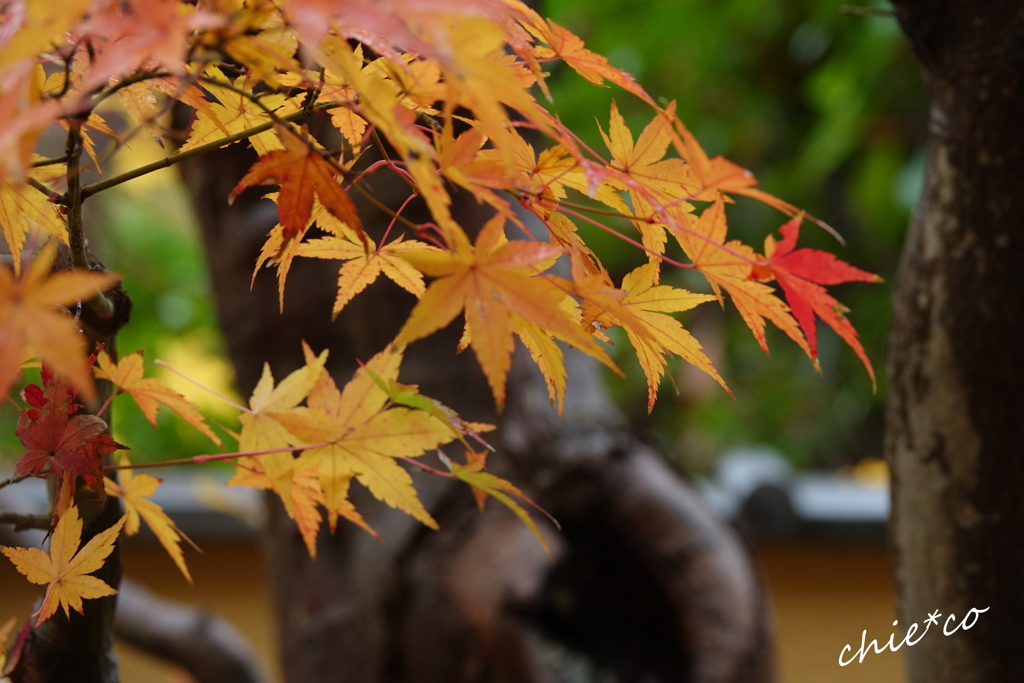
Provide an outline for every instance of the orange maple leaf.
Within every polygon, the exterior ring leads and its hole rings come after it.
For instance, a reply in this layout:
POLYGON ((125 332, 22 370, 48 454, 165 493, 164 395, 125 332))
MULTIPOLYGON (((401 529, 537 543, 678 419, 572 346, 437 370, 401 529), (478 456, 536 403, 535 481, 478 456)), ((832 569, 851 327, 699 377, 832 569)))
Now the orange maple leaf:
POLYGON ((37 351, 43 361, 60 374, 67 377, 88 400, 94 399, 95 391, 91 376, 86 365, 85 342, 72 317, 56 310, 56 306, 67 306, 91 297, 116 283, 120 279, 111 274, 93 271, 73 270, 49 274, 57 251, 52 241, 39 252, 29 268, 17 280, 6 266, 0 264, 0 392, 5 393, 19 373, 22 347, 27 344, 37 351))
POLYGON ((770 286, 749 279, 754 265, 761 261, 750 247, 736 240, 724 243, 727 228, 724 201, 721 197, 703 211, 698 220, 688 216, 681 217, 673 233, 686 254, 711 284, 718 296, 723 289, 728 292, 745 322, 752 332, 764 352, 768 353, 764 319, 770 320, 811 357, 810 348, 798 324, 791 314, 788 306, 777 297, 770 286))
POLYGON ((281 188, 277 203, 279 219, 284 227, 284 241, 290 240, 306 229, 312 212, 314 197, 318 198, 327 211, 363 236, 362 225, 353 202, 335 178, 336 170, 321 154, 303 139, 285 127, 279 125, 274 127, 285 148, 262 156, 236 186, 229 197, 229 204, 245 188, 255 184, 269 184, 275 181, 281 188))
POLYGON ((487 223, 480 233, 475 248, 462 243, 455 252, 412 252, 401 255, 422 272, 437 279, 430 285, 394 342, 400 347, 445 327, 461 312, 465 311, 466 325, 473 349, 486 375, 499 408, 504 405, 506 376, 510 366, 514 340, 513 314, 538 325, 548 334, 575 346, 613 368, 614 364, 593 338, 580 328, 561 305, 567 294, 549 279, 533 276, 542 264, 548 264, 562 252, 558 246, 537 242, 511 241, 503 244, 505 218, 499 215, 487 223))
POLYGON ((166 386, 157 378, 143 378, 143 356, 142 351, 127 355, 115 364, 106 352, 101 350, 97 357, 97 366, 94 371, 97 378, 110 380, 119 390, 128 393, 135 401, 152 426, 156 427, 156 418, 160 403, 165 405, 217 444, 221 446, 221 440, 205 422, 203 416, 195 406, 182 395, 166 386))
POLYGON ((47 620, 61 606, 69 618, 71 607, 82 615, 83 611, 82 600, 114 595, 117 591, 98 578, 88 575, 98 570, 113 550, 116 539, 126 521, 126 515, 112 526, 93 537, 86 545, 79 550, 83 524, 76 506, 71 505, 58 521, 50 540, 49 554, 36 548, 20 548, 0 547, 0 552, 10 558, 18 571, 26 576, 30 582, 37 584, 49 584, 40 607, 33 616, 37 616, 36 627, 47 620))
MULTIPOLYGON (((192 578, 185 563, 180 541, 184 535, 162 509, 148 498, 154 494, 162 480, 144 473, 134 473, 129 469, 123 469, 120 475, 120 485, 109 478, 104 478, 105 491, 109 495, 120 498, 124 501, 126 512, 125 532, 130 536, 136 534, 140 529, 140 519, 145 520, 156 537, 186 578, 191 584, 192 578)), ((120 464, 125 467, 130 464, 126 455, 121 455, 120 464)))
MULTIPOLYGON (((316 559, 316 542, 322 520, 319 506, 324 505, 325 501, 319 482, 318 468, 314 466, 294 473, 291 489, 292 495, 292 504, 287 510, 289 515, 296 523, 311 558, 316 559)), ((272 488, 271 482, 264 472, 258 459, 245 457, 239 459, 236 471, 227 484, 233 486, 246 486, 268 490, 272 488)), ((351 502, 344 498, 337 506, 329 510, 333 532, 338 516, 344 517, 362 528, 375 537, 380 538, 360 515, 351 502)))

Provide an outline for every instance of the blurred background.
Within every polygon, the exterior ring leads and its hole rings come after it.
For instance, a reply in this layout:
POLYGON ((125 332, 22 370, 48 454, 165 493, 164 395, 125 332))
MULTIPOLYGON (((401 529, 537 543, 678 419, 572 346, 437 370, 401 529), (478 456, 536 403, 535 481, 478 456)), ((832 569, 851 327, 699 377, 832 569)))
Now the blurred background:
MULTIPOLYGON (((882 415, 886 392, 885 349, 892 281, 903 236, 921 181, 928 100, 919 71, 892 17, 851 12, 841 0, 588 0, 544 0, 542 11, 637 78, 658 102, 677 101, 680 115, 711 155, 721 154, 754 172, 763 189, 826 221, 846 239, 846 246, 805 222, 800 245, 820 248, 887 280, 881 285, 856 284, 832 288, 846 306, 879 378, 876 392, 858 357, 829 330, 819 325, 821 375, 784 335, 769 329, 770 360, 764 355, 733 308, 701 307, 682 320, 701 342, 736 395, 734 402, 710 378, 682 364, 670 366, 675 382, 664 381, 656 409, 647 415, 645 381, 627 344, 616 359, 629 378, 608 377, 608 386, 639 430, 746 533, 774 603, 781 682, 902 681, 899 654, 870 655, 863 663, 840 668, 836 660, 843 645, 860 646, 861 631, 884 642, 894 629, 895 605, 884 535, 888 498, 882 452, 882 415)), ((139 313, 118 337, 121 354, 147 348, 147 367, 230 427, 234 411, 223 402, 152 363, 158 357, 217 392, 233 397, 231 367, 224 358, 194 219, 175 171, 166 169, 103 194, 91 208, 92 246, 109 268, 122 274, 139 313)), ((252 638, 272 669, 274 654, 269 599, 262 591, 254 512, 243 504, 234 512, 248 521, 200 540, 207 554, 187 556, 197 585, 191 589, 157 547, 144 541, 128 548, 127 572, 159 593, 219 610, 252 638)), ((554 112, 595 149, 603 149, 598 126, 606 127, 613 97, 636 136, 652 117, 643 104, 618 88, 596 88, 568 69, 554 68, 550 81, 554 112)), ((163 460, 210 452, 214 445, 163 410, 157 433, 125 397, 116 401, 115 439, 133 446, 133 459, 163 460)), ((731 235, 757 248, 786 218, 761 204, 740 199, 729 211, 731 235)), ((597 230, 585 236, 618 279, 645 259, 639 252, 597 230)), ((10 616, 23 618, 35 592, 0 564, 0 624, 10 616)), ((114 158, 114 173, 164 155, 157 143, 140 134, 114 158)), ((125 680, 184 680, 179 674, 125 650, 125 680)), ((0 409, 0 453, 10 462, 22 452, 12 439, 16 412, 0 409)), ((707 288, 698 275, 667 271, 665 281, 697 290, 707 288)), ((192 499, 221 508, 236 505, 196 493, 192 499)))

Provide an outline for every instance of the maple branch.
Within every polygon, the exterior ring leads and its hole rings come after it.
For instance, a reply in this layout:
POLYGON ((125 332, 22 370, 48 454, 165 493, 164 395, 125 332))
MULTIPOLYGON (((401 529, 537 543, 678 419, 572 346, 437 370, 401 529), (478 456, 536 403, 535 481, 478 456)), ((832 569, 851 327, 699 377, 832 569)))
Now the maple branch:
MULTIPOLYGON (((275 121, 270 121, 232 135, 221 138, 185 151, 176 153, 151 163, 81 188, 82 199, 84 199, 115 186, 161 169, 169 167, 193 157, 248 138, 269 130, 275 125, 275 121)), ((340 106, 338 102, 333 101, 318 104, 313 107, 314 111, 328 110, 340 106)), ((299 119, 307 114, 300 110, 280 118, 291 121, 299 119)), ((65 196, 61 199, 66 201, 65 196)))
POLYGON ((80 118, 74 118, 69 120, 65 154, 68 160, 67 169, 67 219, 72 267, 88 271, 89 265, 85 249, 84 226, 82 216, 82 190, 80 182, 80 160, 83 149, 81 130, 84 120, 80 118))
POLYGON ((174 75, 170 72, 164 71, 144 71, 124 78, 95 95, 92 106, 94 107, 101 102, 124 88, 149 79, 170 77, 174 75))
POLYGON ((32 168, 38 168, 66 162, 68 160, 68 156, 66 154, 62 156, 53 158, 46 158, 35 161, 31 165, 32 168))
POLYGON ((14 526, 14 531, 18 531, 32 529, 49 530, 51 525, 52 517, 48 515, 27 514, 3 511, 0 511, 0 524, 10 524, 14 526))
MULTIPOLYGON (((67 159, 67 208, 68 242, 73 269, 90 270, 85 244, 84 225, 82 215, 82 204, 84 198, 80 181, 81 166, 80 159, 84 148, 81 128, 89 114, 85 114, 86 118, 76 117, 68 120, 68 133, 65 152, 67 159)), ((87 302, 93 311, 101 320, 109 320, 115 313, 114 306, 104 294, 97 290, 95 295, 87 302)))
POLYGON ((0 489, 4 488, 7 486, 19 483, 19 482, 29 478, 30 475, 26 474, 14 476, 6 480, 0 481, 0 489))
POLYGON ((35 178, 28 176, 26 179, 26 183, 30 186, 44 194, 51 202, 57 200, 60 196, 60 195, 35 178))

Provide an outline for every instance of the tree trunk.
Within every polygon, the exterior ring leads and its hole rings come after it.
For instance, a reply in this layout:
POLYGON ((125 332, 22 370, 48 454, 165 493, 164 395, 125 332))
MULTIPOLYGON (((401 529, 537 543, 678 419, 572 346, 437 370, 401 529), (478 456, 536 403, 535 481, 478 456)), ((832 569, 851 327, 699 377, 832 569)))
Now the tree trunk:
MULTIPOLYGON (((294 683, 483 683, 489 681, 537 683, 571 680, 757 683, 774 680, 765 604, 749 560, 732 531, 706 513, 688 487, 630 433, 604 395, 595 367, 577 358, 573 364, 566 416, 560 423, 553 417, 542 380, 517 363, 510 377, 508 404, 500 432, 489 440, 500 448, 488 466, 515 481, 564 523, 562 535, 545 525, 556 557, 551 561, 523 524, 492 500, 481 515, 467 487, 414 470, 417 489, 442 531, 432 531, 353 488, 353 501, 382 538, 380 542, 350 524, 320 535, 316 560, 310 560, 295 526, 273 497, 267 545, 287 682, 294 683)), ((300 339, 316 349, 330 348, 328 368, 340 383, 394 338, 415 300, 386 280, 377 282, 347 306, 334 324, 328 316, 336 291, 336 264, 312 259, 297 260, 289 276, 284 313, 280 315, 273 272, 260 273, 250 294, 251 267, 276 217, 273 205, 248 190, 229 208, 225 197, 256 157, 239 145, 182 166, 198 211, 213 279, 219 317, 243 394, 252 391, 266 359, 279 379, 302 363, 300 339)), ((458 324, 409 348, 400 378, 457 410, 465 419, 495 422, 493 398, 473 355, 453 353, 461 330, 458 324)), ((409 192, 403 183, 388 185, 376 174, 370 190, 381 200, 397 207, 409 192)), ((478 204, 456 196, 452 213, 469 230, 486 216, 478 204)), ((355 198, 370 236, 378 240, 388 218, 355 198)), ((403 214, 419 222, 427 217, 412 205, 403 214)))
POLYGON ((910 682, 962 683, 1024 680, 1024 655, 1016 622, 1024 609, 1020 578, 1024 573, 1024 496, 1024 461, 1020 456, 1024 427, 1019 396, 1024 368, 1024 140, 1024 11, 1019 0, 895 1, 898 18, 923 67, 933 96, 930 147, 923 188, 900 265, 889 353, 890 392, 887 419, 887 453, 893 476, 892 537, 902 625, 920 622, 937 609, 953 632, 971 608, 984 611, 948 637, 934 630, 905 652, 910 682))

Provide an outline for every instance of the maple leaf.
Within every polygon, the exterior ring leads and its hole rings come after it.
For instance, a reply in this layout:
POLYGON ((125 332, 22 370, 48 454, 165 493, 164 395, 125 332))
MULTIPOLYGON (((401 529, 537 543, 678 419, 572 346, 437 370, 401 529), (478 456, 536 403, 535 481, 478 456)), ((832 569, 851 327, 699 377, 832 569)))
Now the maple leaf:
MULTIPOLYGON (((265 123, 271 120, 263 107, 281 116, 297 110, 301 105, 301 97, 288 99, 284 95, 269 94, 259 97, 262 107, 241 93, 206 82, 203 86, 215 96, 218 102, 210 103, 199 111, 192 125, 189 137, 178 151, 179 153, 265 123)), ((284 146, 274 131, 267 131, 247 139, 261 157, 274 151, 283 150, 284 146)), ((231 84, 240 90, 248 90, 255 84, 251 78, 240 77, 231 84)), ((212 78, 226 82, 230 82, 216 67, 207 67, 206 74, 212 78)))
POLYGON ((715 300, 714 296, 696 293, 659 284, 660 261, 654 261, 638 267, 623 278, 621 291, 604 285, 602 278, 592 276, 577 282, 578 291, 593 308, 589 315, 596 316, 598 312, 608 315, 614 323, 623 326, 635 351, 648 382, 648 411, 653 410, 659 384, 665 370, 664 354, 668 351, 674 353, 714 378, 732 396, 731 392, 701 348, 699 343, 670 313, 688 310, 706 301, 715 300))
POLYGON ((119 279, 112 274, 81 270, 63 271, 49 275, 57 247, 51 242, 38 253, 29 268, 17 280, 5 265, 0 265, 0 352, 0 391, 5 393, 19 372, 20 350, 25 343, 38 352, 42 360, 60 374, 68 377, 83 395, 91 400, 95 394, 92 380, 85 363, 85 341, 71 317, 58 311, 57 306, 69 305, 92 296, 116 283, 119 279))
POLYGON ((551 47, 547 48, 539 46, 534 49, 536 56, 543 59, 557 57, 561 59, 585 79, 597 85, 604 85, 606 80, 616 84, 654 106, 653 100, 631 75, 611 65, 605 57, 586 48, 583 40, 571 32, 549 19, 545 20, 537 13, 520 2, 511 3, 528 18, 522 22, 524 27, 537 38, 547 43, 551 47))
POLYGON ((4 26, 5 40, 0 51, 0 70, 6 70, 9 66, 26 58, 51 49, 55 42, 58 46, 64 42, 59 37, 65 32, 70 30, 85 14, 95 0, 67 0, 59 3, 37 0, 18 4, 22 12, 12 12, 6 17, 10 23, 4 26))
POLYGON ((735 240, 723 244, 727 229, 723 199, 719 198, 704 211, 696 222, 688 217, 681 218, 680 225, 686 225, 673 232, 684 251, 711 284, 717 295, 722 288, 728 292, 745 322, 752 332, 764 352, 768 353, 765 331, 765 319, 769 319, 811 357, 810 348, 798 324, 783 301, 777 297, 771 287, 748 279, 759 259, 750 247, 735 240))
POLYGON ((44 367, 42 387, 31 383, 20 394, 30 407, 21 411, 15 432, 27 450, 16 466, 15 475, 30 475, 42 478, 52 476, 59 478, 66 473, 70 475, 69 488, 74 492, 76 476, 81 477, 88 487, 104 496, 101 455, 128 448, 106 435, 107 425, 99 416, 85 414, 75 414, 82 406, 73 402, 77 392, 67 383, 55 377, 44 367))
MULTIPOLYGON (((307 443, 328 442, 326 445, 305 450, 295 465, 300 470, 318 465, 320 482, 329 514, 347 497, 349 482, 353 477, 366 487, 379 500, 405 512, 432 528, 438 527, 418 498, 409 473, 396 462, 396 458, 417 456, 454 438, 449 425, 427 412, 400 407, 383 410, 389 396, 377 385, 371 373, 388 382, 396 378, 402 354, 390 347, 377 355, 356 372, 352 380, 340 392, 328 373, 322 372, 316 387, 310 393, 306 409, 298 409, 289 422, 289 429, 307 443)), ((333 530, 335 517, 331 516, 331 525, 333 530)))
MULTIPOLYGON (((316 541, 322 519, 318 506, 325 505, 324 495, 320 487, 318 468, 314 467, 294 472, 291 490, 293 502, 288 511, 289 516, 295 521, 311 558, 316 559, 316 541)), ((238 466, 232 478, 227 481, 227 485, 252 487, 268 490, 272 488, 270 479, 265 474, 259 459, 244 457, 238 459, 238 466)), ((339 516, 347 519, 377 538, 380 538, 366 522, 346 497, 328 512, 332 522, 330 530, 334 530, 339 516)))
POLYGON ((531 276, 537 267, 561 253, 560 247, 537 242, 511 241, 492 249, 504 236, 504 217, 499 215, 487 223, 478 236, 476 247, 461 244, 456 252, 412 252, 401 255, 422 272, 435 278, 410 315, 395 341, 400 347, 443 328, 464 310, 472 347, 485 373, 499 409, 504 404, 506 375, 510 366, 514 331, 513 314, 538 325, 548 334, 575 346, 613 368, 614 364, 604 351, 560 305, 567 295, 550 280, 531 276))
POLYGON ((483 470, 486 460, 486 453, 466 451, 467 465, 461 465, 451 460, 439 451, 439 455, 456 478, 470 485, 479 509, 483 511, 486 499, 490 496, 495 498, 515 514, 533 533, 549 556, 553 554, 535 522, 523 507, 518 504, 512 496, 517 497, 544 514, 558 526, 553 518, 510 482, 483 470))
MULTIPOLYGON (((685 188, 694 185, 694 177, 687 164, 678 158, 663 159, 671 140, 671 126, 665 115, 659 114, 644 128, 635 144, 632 135, 613 100, 608 134, 601 133, 612 156, 609 168, 619 173, 610 174, 607 181, 610 185, 629 192, 633 215, 647 219, 651 218, 666 205, 671 204, 676 212, 689 210, 689 204, 677 200, 689 195, 685 188)), ((642 236, 643 244, 654 252, 664 254, 666 241, 665 228, 661 223, 638 219, 635 224, 642 236)), ((672 102, 666 111, 671 114, 675 110, 672 102)), ((653 254, 649 254, 650 260, 657 257, 653 254)))
MULTIPOLYGON (((17 184, 8 178, 0 178, 0 225, 3 231, 3 236, 11 252, 15 276, 20 275, 23 248, 30 229, 35 226, 41 226, 48 232, 62 242, 67 243, 68 239, 66 224, 48 198, 36 189, 26 184, 17 184)), ((28 176, 45 184, 63 178, 66 174, 66 170, 62 163, 30 170, 28 176)), ((35 154, 34 161, 42 158, 35 154)))
POLYGON ((297 249, 297 255, 301 256, 346 261, 339 270, 338 293, 331 313, 335 318, 348 302, 376 280, 381 273, 415 296, 420 297, 426 289, 422 274, 402 258, 403 254, 414 251, 440 251, 420 241, 404 241, 400 238, 378 249, 373 241, 369 239, 369 251, 361 244, 333 236, 303 242, 297 249))
POLYGON ((279 217, 284 229, 283 240, 288 241, 302 232, 308 224, 312 211, 314 196, 318 198, 328 212, 363 236, 362 226, 354 204, 335 177, 336 170, 319 152, 308 145, 305 140, 279 124, 275 129, 285 148, 262 156, 236 186, 229 197, 229 204, 245 188, 255 184, 265 184, 276 181, 281 187, 277 203, 279 217))
POLYGON ((119 390, 128 393, 134 400, 150 423, 155 427, 158 408, 160 403, 175 412, 218 445, 221 445, 221 440, 205 422, 202 415, 193 403, 155 378, 143 378, 143 355, 141 351, 125 356, 115 364, 106 352, 101 350, 97 357, 97 367, 94 371, 97 378, 110 380, 119 390))
POLYGON ((76 506, 71 505, 60 518, 50 538, 49 554, 36 548, 20 548, 0 547, 0 551, 12 561, 18 571, 26 576, 30 582, 37 584, 49 584, 40 607, 34 615, 38 626, 54 614, 58 606, 62 607, 69 618, 71 608, 75 609, 79 614, 83 613, 82 599, 93 599, 116 594, 117 591, 98 578, 88 575, 98 570, 114 549, 114 544, 128 516, 122 516, 118 522, 95 536, 83 547, 79 549, 83 524, 76 506))
MULTIPOLYGON (((184 535, 162 509, 149 499, 163 480, 144 473, 134 473, 129 469, 123 469, 120 475, 120 485, 109 478, 103 478, 106 494, 120 498, 124 501, 126 512, 125 532, 130 536, 136 534, 140 529, 140 519, 145 520, 154 534, 188 581, 192 583, 192 578, 185 563, 180 543, 184 535)), ((130 464, 126 455, 122 455, 119 465, 126 466, 130 464)))
POLYGON ((800 217, 796 217, 779 228, 784 239, 778 244, 770 234, 765 240, 765 259, 763 264, 755 265, 750 275, 751 279, 776 279, 783 291, 794 315, 806 337, 812 358, 817 366, 817 342, 815 313, 852 347, 865 366, 874 386, 875 376, 872 365, 859 341, 857 333, 844 314, 849 310, 828 294, 823 286, 856 281, 881 283, 880 277, 854 267, 838 259, 831 253, 806 248, 795 249, 800 229, 800 217))
MULTIPOLYGON (((242 427, 239 440, 239 449, 244 452, 269 450, 295 446, 301 443, 286 426, 285 422, 293 419, 298 405, 316 384, 327 357, 326 349, 319 357, 308 358, 306 365, 291 373, 275 387, 274 380, 269 364, 264 365, 263 373, 250 399, 250 411, 241 414, 240 419, 242 427)), ((261 455, 261 464, 275 491, 281 498, 287 509, 291 504, 291 488, 294 471, 293 466, 294 458, 291 452, 284 451, 261 455)))

